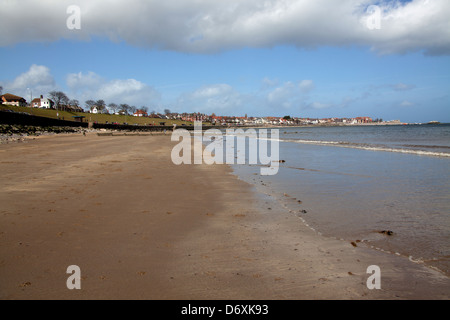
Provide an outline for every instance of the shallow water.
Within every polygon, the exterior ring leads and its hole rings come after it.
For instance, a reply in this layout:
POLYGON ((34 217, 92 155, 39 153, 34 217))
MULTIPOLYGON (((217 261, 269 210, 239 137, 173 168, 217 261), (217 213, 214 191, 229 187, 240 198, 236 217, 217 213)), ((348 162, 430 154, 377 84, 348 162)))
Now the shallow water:
POLYGON ((280 159, 284 160, 277 175, 261 177, 258 165, 233 165, 234 171, 242 179, 254 184, 262 191, 276 197, 284 207, 300 217, 311 227, 325 236, 352 241, 394 254, 405 256, 414 261, 428 265, 450 275, 450 159, 449 155, 450 135, 450 126, 424 126, 303 128, 280 129, 280 159), (378 232, 384 230, 394 231, 391 236, 378 232), (405 149, 413 151, 408 154, 399 150, 405 149))

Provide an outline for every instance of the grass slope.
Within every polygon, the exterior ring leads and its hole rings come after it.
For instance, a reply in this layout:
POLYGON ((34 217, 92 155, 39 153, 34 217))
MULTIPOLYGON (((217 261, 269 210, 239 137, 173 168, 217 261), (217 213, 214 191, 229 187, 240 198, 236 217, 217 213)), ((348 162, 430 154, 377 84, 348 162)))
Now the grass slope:
POLYGON ((17 112, 23 112, 38 116, 58 119, 58 118, 71 121, 74 120, 73 116, 85 116, 84 122, 110 123, 114 123, 116 122, 120 124, 127 123, 131 125, 158 125, 162 122, 169 126, 175 124, 180 125, 184 124, 189 125, 193 122, 178 120, 171 120, 155 118, 141 117, 137 117, 130 115, 93 114, 77 112, 60 111, 49 109, 44 109, 25 107, 21 107, 6 105, 0 105, 0 110, 11 110, 17 112))

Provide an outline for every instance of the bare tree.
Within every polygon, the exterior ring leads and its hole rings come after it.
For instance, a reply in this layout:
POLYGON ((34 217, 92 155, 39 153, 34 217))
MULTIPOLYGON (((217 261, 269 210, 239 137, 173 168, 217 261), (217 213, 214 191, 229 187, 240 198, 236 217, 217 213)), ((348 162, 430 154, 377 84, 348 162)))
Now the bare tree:
POLYGON ((3 88, 4 87, 0 86, 0 95, 2 95, 3 88))
POLYGON ((79 101, 75 99, 70 100, 68 103, 71 107, 72 106, 79 107, 80 105, 79 101))
POLYGON ((148 113, 148 107, 144 106, 142 106, 141 109, 143 112, 148 113))
POLYGON ((108 109, 110 109, 111 110, 113 114, 115 114, 119 108, 119 106, 118 105, 114 103, 110 103, 109 105, 108 103, 108 109))
POLYGON ((86 104, 87 111, 91 111, 91 109, 95 106, 96 102, 93 100, 89 100, 85 101, 85 106, 86 104))
POLYGON ((106 108, 106 104, 104 100, 100 99, 96 101, 95 104, 97 107, 97 108, 100 112, 104 110, 106 108))
POLYGON ((164 109, 164 113, 167 115, 171 113, 170 109, 164 109))
POLYGON ((57 110, 60 110, 68 104, 69 100, 69 99, 65 93, 60 91, 51 91, 50 93, 49 91, 49 96, 52 101, 54 101, 57 110))
POLYGON ((121 104, 120 107, 120 111, 121 111, 128 115, 130 110, 130 106, 127 104, 121 104))
POLYGON ((130 110, 133 115, 136 111, 137 110, 135 106, 130 106, 130 110))

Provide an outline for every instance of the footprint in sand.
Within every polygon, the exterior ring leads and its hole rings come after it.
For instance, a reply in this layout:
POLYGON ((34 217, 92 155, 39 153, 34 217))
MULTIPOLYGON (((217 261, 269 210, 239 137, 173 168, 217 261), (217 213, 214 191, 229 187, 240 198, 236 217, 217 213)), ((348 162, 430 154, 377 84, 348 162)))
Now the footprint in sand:
POLYGON ((24 287, 31 286, 31 282, 25 282, 19 285, 20 287, 24 287))
POLYGON ((274 277, 274 281, 280 281, 284 279, 280 277, 276 277, 275 279, 274 277))

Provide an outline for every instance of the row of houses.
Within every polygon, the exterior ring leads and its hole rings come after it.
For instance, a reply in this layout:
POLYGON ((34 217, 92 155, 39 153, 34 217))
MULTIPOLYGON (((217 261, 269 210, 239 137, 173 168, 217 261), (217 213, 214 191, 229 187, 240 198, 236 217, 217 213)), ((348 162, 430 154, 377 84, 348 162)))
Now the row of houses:
MULTIPOLYGON (((328 118, 320 119, 302 118, 280 117, 247 117, 247 114, 243 117, 231 116, 216 116, 215 114, 209 115, 201 113, 175 113, 157 114, 153 113, 149 115, 145 110, 139 109, 133 113, 133 116, 140 117, 147 117, 163 119, 170 119, 188 121, 196 121, 209 122, 213 124, 230 125, 228 124, 237 125, 306 125, 329 124, 347 124, 351 125, 362 124, 366 124, 374 122, 373 118, 367 117, 343 118, 328 118)), ((0 96, 0 102, 5 105, 20 106, 27 106, 27 101, 22 97, 7 93, 0 96)), ((53 100, 41 96, 32 100, 30 106, 34 108, 55 109, 55 104, 53 100)), ((58 109, 76 112, 85 112, 82 108, 78 106, 64 105, 58 109)), ((100 108, 94 106, 88 111, 95 114, 101 112, 100 108)), ((119 111, 114 114, 124 114, 124 111, 119 111)))
POLYGON ((326 118, 322 119, 304 118, 278 117, 255 117, 215 116, 210 116, 199 115, 188 118, 191 121, 207 121, 213 123, 220 124, 249 125, 307 125, 330 124, 347 124, 351 125, 362 124, 366 124, 374 122, 371 117, 342 118, 326 118))
MULTIPOLYGON (((153 114, 149 115, 146 111, 139 109, 133 113, 133 116, 140 117, 145 117, 160 118, 162 117, 158 114, 153 114)), ((89 111, 89 112, 93 114, 104 113, 109 114, 109 111, 105 108, 102 109, 97 106, 92 106, 89 111)), ((127 114, 125 110, 121 110, 117 112, 114 112, 115 115, 125 115, 127 114)))
MULTIPOLYGON (((342 124, 346 124, 350 125, 365 124, 371 123, 374 121, 369 117, 343 118, 325 118, 321 119, 315 118, 292 118, 270 117, 263 118, 254 118, 249 120, 255 124, 283 125, 311 125, 342 124)), ((247 125, 249 121, 244 121, 247 125)))
POLYGON ((132 115, 139 117, 151 117, 164 119, 168 119, 188 121, 192 122, 196 121, 209 122, 213 124, 224 125, 305 125, 332 124, 347 124, 351 125, 362 124, 366 124, 374 122, 373 118, 367 117, 343 118, 326 118, 322 119, 302 118, 278 117, 248 117, 246 114, 244 117, 230 116, 216 116, 215 114, 209 115, 201 113, 168 113, 164 115, 160 114, 154 114, 148 115, 144 110, 138 110, 132 115))
MULTIPOLYGON (((24 107, 25 106, 29 106, 25 98, 13 94, 7 93, 0 96, 0 100, 1 104, 7 105, 24 107)), ((39 98, 36 98, 31 101, 30 106, 34 108, 49 109, 55 109, 55 102, 48 98, 44 98, 42 94, 39 98)), ((85 112, 81 107, 72 105, 60 105, 59 108, 61 110, 76 112, 85 112)))

